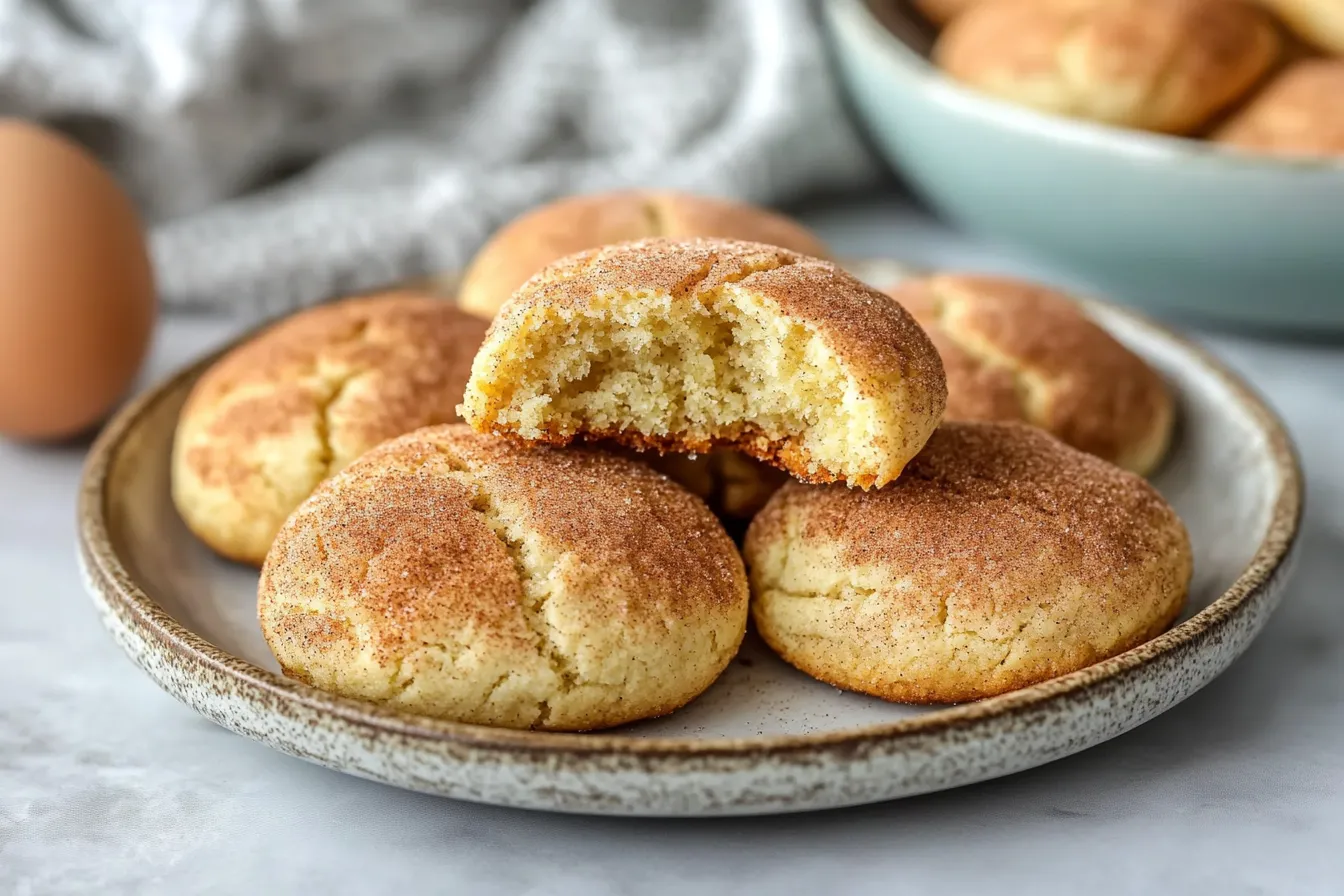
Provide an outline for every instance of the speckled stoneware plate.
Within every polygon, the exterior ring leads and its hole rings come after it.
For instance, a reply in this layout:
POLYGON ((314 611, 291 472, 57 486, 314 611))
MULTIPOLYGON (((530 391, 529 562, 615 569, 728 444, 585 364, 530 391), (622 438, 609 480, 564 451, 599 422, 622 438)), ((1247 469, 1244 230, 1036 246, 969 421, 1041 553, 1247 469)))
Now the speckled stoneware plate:
MULTIPOLYGON (((119 644, 160 686, 210 719, 281 751, 349 773, 416 790, 487 803, 585 813, 700 816, 798 811, 873 802, 967 784, 1046 763, 1116 736, 1179 703, 1219 674, 1258 633, 1282 595, 1301 507, 1301 475, 1288 437, 1274 415, 1235 375, 1182 339, 1114 307, 1095 304, 1089 312, 1164 374, 1180 397, 1181 423, 1173 453, 1154 481, 1185 519, 1193 540, 1197 567, 1189 604, 1178 626, 1147 644, 1080 672, 981 703, 941 708, 901 706, 838 691, 790 669, 753 640, 706 695, 669 717, 605 733, 583 735, 503 730, 437 721, 332 696, 280 676, 255 619, 255 572, 218 559, 188 534, 169 497, 169 452, 176 416, 193 381, 214 359, 204 358, 131 403, 108 425, 89 455, 80 500, 80 550, 90 593, 119 644)), ((888 262, 853 266, 877 286, 899 280, 901 269, 888 262)))

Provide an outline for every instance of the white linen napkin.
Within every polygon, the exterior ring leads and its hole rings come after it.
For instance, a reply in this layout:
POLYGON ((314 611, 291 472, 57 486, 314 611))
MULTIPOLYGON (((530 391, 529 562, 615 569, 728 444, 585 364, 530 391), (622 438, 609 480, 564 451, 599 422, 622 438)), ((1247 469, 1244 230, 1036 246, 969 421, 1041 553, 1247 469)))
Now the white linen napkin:
POLYGON ((243 0, 0 0, 0 113, 50 120, 96 149, 128 185, 152 223, 152 242, 164 304, 171 308, 209 308, 258 317, 341 293, 462 266, 495 227, 534 204, 563 194, 634 185, 656 185, 775 203, 826 188, 853 187, 876 177, 877 167, 845 115, 813 10, 807 0, 243 0))

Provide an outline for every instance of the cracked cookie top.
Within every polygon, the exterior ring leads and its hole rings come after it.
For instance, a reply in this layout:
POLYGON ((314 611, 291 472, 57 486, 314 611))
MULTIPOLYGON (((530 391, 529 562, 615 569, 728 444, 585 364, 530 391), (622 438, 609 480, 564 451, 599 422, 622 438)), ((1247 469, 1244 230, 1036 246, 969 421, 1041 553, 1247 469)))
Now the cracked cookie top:
POLYGON ((319 483, 377 443, 425 425, 454 421, 473 356, 484 336, 486 324, 435 296, 408 291, 347 299, 301 312, 275 325, 223 357, 199 378, 181 413, 174 446, 173 495, 181 515, 195 533, 223 555, 259 566, 279 524, 319 483))
POLYGON ((318 687, 436 717, 491 725, 576 730, 604 727, 670 712, 701 693, 730 661, 746 629, 747 589, 742 563, 731 540, 705 505, 668 478, 633 460, 597 451, 524 446, 472 432, 461 425, 426 428, 379 446, 318 488, 281 529, 263 568, 258 609, 266 638, 286 672, 318 687))
POLYGON ((838 686, 908 702, 952 702, 989 696, 1072 671, 1134 646, 1162 631, 1178 613, 1189 585, 1192 561, 1189 538, 1177 514, 1144 479, 1069 447, 1039 429, 1018 423, 943 423, 896 484, 866 493, 835 486, 785 485, 752 523, 745 544, 758 631, 784 658, 810 674, 838 686))
POLYGON ((779 316, 800 322, 823 336, 829 348, 853 358, 869 376, 860 386, 872 391, 886 388, 888 380, 901 375, 931 379, 933 387, 942 387, 941 365, 917 323, 902 308, 833 263, 766 244, 730 239, 698 239, 676 240, 653 238, 606 246, 560 260, 528 281, 496 316, 490 335, 530 326, 542 307, 577 313, 592 303, 595 296, 664 292, 676 299, 700 299, 729 284, 743 283, 768 300, 779 316))
POLYGON ((1166 451, 1174 419, 1174 402, 1163 380, 1149 365, 1085 315, 1077 303, 1064 294, 1041 285, 999 277, 944 274, 904 282, 889 292, 921 323, 942 357, 948 385, 947 420, 1023 421, 1049 431, 1068 444, 1144 475, 1154 469, 1166 451))
POLYGON ((532 210, 504 226, 477 254, 462 280, 458 299, 464 308, 487 317, 493 316, 517 288, 545 266, 567 255, 609 244, 652 237, 679 239, 714 237, 748 240, 782 247, 809 256, 826 257, 828 253, 821 241, 794 220, 766 209, 731 200, 665 191, 631 190, 567 197, 532 210))

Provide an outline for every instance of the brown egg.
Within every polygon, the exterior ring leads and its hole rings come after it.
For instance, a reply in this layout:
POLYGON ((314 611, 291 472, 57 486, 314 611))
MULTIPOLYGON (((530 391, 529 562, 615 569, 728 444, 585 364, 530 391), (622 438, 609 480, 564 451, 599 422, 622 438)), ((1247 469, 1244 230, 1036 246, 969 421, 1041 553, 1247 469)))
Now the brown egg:
POLYGON ((0 434, 27 439, 53 439, 74 435, 100 421, 129 387, 146 352, 155 313, 153 276, 141 223, 129 198, 90 154, 63 137, 27 122, 0 119, 0 434))

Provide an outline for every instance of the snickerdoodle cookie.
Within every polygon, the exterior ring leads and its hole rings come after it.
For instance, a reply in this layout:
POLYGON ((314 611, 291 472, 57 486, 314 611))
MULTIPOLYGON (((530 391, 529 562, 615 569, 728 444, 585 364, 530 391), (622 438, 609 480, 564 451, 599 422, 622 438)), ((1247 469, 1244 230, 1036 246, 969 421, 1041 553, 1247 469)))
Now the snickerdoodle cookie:
POLYGON ((742 562, 729 538, 706 506, 668 478, 632 460, 596 451, 521 445, 452 425, 423 429, 377 447, 317 489, 283 526, 262 569, 258 610, 264 635, 286 673, 322 689, 439 718, 507 727, 576 730, 600 728, 664 714, 683 706, 711 684, 733 657, 745 632, 748 594, 742 562))
MULTIPOLYGON (((1344 59, 1306 59, 1286 68, 1216 133, 1214 140, 1253 152, 1285 156, 1344 157, 1344 59)), ((1339 7, 1344 14, 1344 1, 1339 7)))
POLYGON ((944 274, 903 282, 890 292, 923 326, 942 356, 949 390, 946 420, 1023 421, 1048 430, 1066 443, 1146 476, 1159 464, 1169 444, 1175 414, 1173 398, 1160 375, 1092 320, 1067 295, 1042 285, 1000 277, 944 274))
POLYGON ((741 521, 750 520, 767 502, 774 492, 789 479, 787 473, 730 449, 717 449, 706 455, 646 452, 635 455, 655 469, 666 474, 706 502, 722 519, 741 521))
POLYGON ((939 26, 944 26, 982 0, 914 0, 914 5, 925 18, 932 23, 939 26))
POLYGON ((563 198, 529 211, 504 227, 479 251, 462 278, 458 300, 466 310, 491 318, 519 286, 540 270, 563 256, 613 243, 653 237, 676 239, 715 237, 747 240, 780 246, 810 256, 824 257, 827 253, 822 242, 796 221, 767 209, 727 199, 657 190, 628 190, 563 198))
POLYGON ((1195 131, 1247 92, 1276 62, 1282 44, 1272 19, 1262 10, 1240 0, 983 0, 955 18, 940 37, 935 49, 936 60, 952 77, 982 92, 1047 112, 1128 127, 1179 134, 1195 131))
POLYGON ((1338 0, 1259 0, 1263 4, 1276 12, 1300 38, 1324 51, 1336 54, 1344 54, 1344 4, 1338 0))
POLYGON ((1041 430, 1019 423, 945 423, 895 484, 869 493, 836 486, 785 485, 751 524, 745 546, 753 593, 752 613, 762 638, 790 664, 832 685, 896 701, 920 703, 958 702, 992 696, 1068 673, 1124 651, 1159 634, 1176 618, 1186 597, 1192 566, 1190 541, 1178 516, 1142 478, 1068 447, 1041 430))
POLYGON ((200 377, 180 415, 173 449, 172 492, 179 513, 194 533, 223 556, 259 566, 280 524, 320 482, 383 440, 429 424, 454 421, 472 359, 485 334, 486 324, 441 299, 411 291, 344 300, 295 314, 230 352, 200 377))
POLYGON ((608 439, 634 447, 698 454, 731 446, 811 482, 839 481, 865 488, 892 482, 938 424, 946 402, 942 361, 925 333, 898 303, 828 262, 762 244, 723 240, 676 241, 653 239, 610 246, 565 258, 533 277, 500 312, 474 362, 462 416, 478 430, 560 445, 579 439, 608 439))

